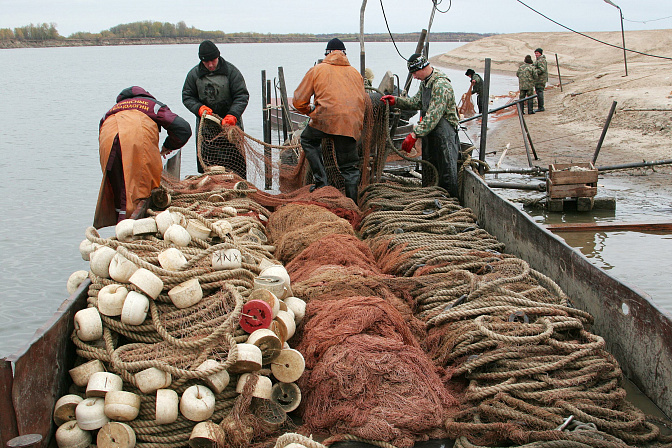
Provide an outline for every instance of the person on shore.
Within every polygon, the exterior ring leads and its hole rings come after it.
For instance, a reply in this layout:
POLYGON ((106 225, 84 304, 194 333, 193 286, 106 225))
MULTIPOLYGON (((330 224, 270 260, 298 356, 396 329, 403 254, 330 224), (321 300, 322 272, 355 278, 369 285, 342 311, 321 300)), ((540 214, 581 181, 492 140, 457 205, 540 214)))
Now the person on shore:
POLYGON ((537 101, 538 107, 535 112, 541 112, 545 111, 544 104, 544 93, 546 84, 548 80, 548 73, 546 56, 543 53, 543 49, 537 48, 534 53, 536 58, 534 65, 536 73, 535 83, 534 87, 537 95, 537 101))
MULTIPOLYGON (((532 59, 530 55, 526 55, 523 62, 518 68, 516 76, 518 77, 519 85, 519 100, 533 95, 533 91, 535 84, 536 74, 532 59)), ((532 98, 527 100, 528 110, 528 114, 534 114, 533 106, 534 102, 532 98)), ((523 106, 523 115, 524 113, 524 104, 523 106)))
POLYGON ((116 103, 102 118, 99 125, 99 153, 103 177, 100 188, 93 224, 95 228, 116 225, 119 221, 131 217, 141 200, 149 197, 153 189, 159 187, 163 167, 161 157, 184 146, 193 133, 188 122, 171 111, 168 106, 157 100, 143 88, 136 86, 123 89, 116 99, 116 103), (160 150, 158 146, 160 127, 167 130, 167 136, 160 150))
POLYGON ((341 39, 333 38, 328 42, 323 60, 308 71, 293 94, 293 106, 301 113, 310 116, 309 122, 301 135, 301 144, 313 174, 314 183, 310 191, 330 184, 324 164, 321 146, 322 139, 329 138, 333 140, 335 156, 339 171, 343 178, 346 196, 357 203, 360 174, 359 166, 360 162, 357 145, 362 133, 366 98, 363 79, 358 70, 351 66, 346 55, 346 49, 341 39))
MULTIPOLYGON (((421 119, 414 127, 402 144, 402 149, 410 153, 418 138, 422 138, 422 158, 435 166, 438 173, 438 185, 450 192, 451 196, 456 197, 458 193, 457 174, 457 166, 459 154, 460 142, 458 134, 458 118, 455 98, 452 86, 447 76, 439 70, 432 67, 425 56, 416 53, 409 58, 407 63, 408 69, 414 78, 421 81, 419 91, 411 98, 407 98, 390 95, 385 95, 380 99, 390 105, 405 109, 420 110, 421 119)), ((423 185, 428 186, 431 180, 427 170, 423 170, 423 185)))
POLYGON ((479 113, 482 113, 481 97, 483 89, 483 79, 471 68, 466 71, 465 75, 471 79, 471 84, 470 82, 471 90, 472 94, 476 94, 476 102, 479 113))
MULTIPOLYGON (((182 90, 182 101, 185 107, 196 116, 196 130, 198 131, 201 118, 206 114, 215 114, 222 118, 222 126, 237 126, 244 130, 242 116, 248 104, 249 95, 243 75, 235 66, 221 57, 220 52, 216 45, 210 40, 204 40, 199 47, 198 55, 200 62, 188 72, 182 90)), ((203 160, 209 165, 221 165, 232 170, 242 178, 246 179, 246 164, 244 155, 236 151, 227 150, 226 154, 220 154, 212 160, 203 160)), ((203 173, 204 169, 197 155, 197 168, 199 173, 203 173)))

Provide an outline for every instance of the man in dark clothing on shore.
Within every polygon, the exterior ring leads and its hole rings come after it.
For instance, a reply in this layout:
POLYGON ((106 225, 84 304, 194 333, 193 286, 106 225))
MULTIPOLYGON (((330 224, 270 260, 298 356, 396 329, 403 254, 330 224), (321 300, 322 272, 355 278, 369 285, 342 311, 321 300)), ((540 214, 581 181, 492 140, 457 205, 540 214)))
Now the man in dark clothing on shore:
MULTIPOLYGON (((190 70, 186 77, 182 91, 182 102, 196 117, 196 131, 198 132, 201 118, 206 114, 216 114, 222 118, 222 125, 243 127, 242 115, 248 104, 249 94, 242 74, 235 66, 221 57, 220 52, 215 44, 208 40, 204 40, 199 47, 199 58, 201 62, 190 70)), ((243 154, 229 151, 225 154, 219 155, 212 160, 203 160, 208 165, 222 165, 233 170, 243 178, 246 178, 245 158, 243 154)), ((198 173, 204 173, 204 168, 197 156, 198 173)))
POLYGON ((163 166, 161 157, 184 146, 191 136, 191 129, 187 121, 177 115, 141 87, 133 86, 123 90, 117 97, 116 103, 101 119, 99 127, 99 147, 100 161, 103 174, 93 225, 97 228, 114 225, 119 221, 130 217, 142 199, 148 198, 154 188, 159 188, 163 166), (168 134, 160 150, 158 146, 160 127, 165 128, 168 134))
POLYGON ((482 108, 481 97, 483 89, 483 81, 481 77, 472 69, 468 69, 465 74, 465 75, 471 79, 471 90, 472 94, 476 94, 478 112, 482 114, 482 108))

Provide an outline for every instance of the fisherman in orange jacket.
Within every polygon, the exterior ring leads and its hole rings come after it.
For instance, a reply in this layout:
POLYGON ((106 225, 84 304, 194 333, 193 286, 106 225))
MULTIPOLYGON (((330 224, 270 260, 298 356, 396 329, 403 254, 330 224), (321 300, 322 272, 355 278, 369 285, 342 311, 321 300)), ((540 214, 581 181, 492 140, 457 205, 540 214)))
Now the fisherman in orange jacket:
POLYGON ((314 179, 314 185, 310 191, 330 184, 324 165, 321 148, 322 138, 333 138, 336 160, 345 185, 345 195, 356 202, 360 177, 357 142, 362 134, 366 95, 362 76, 348 61, 343 42, 336 37, 328 42, 324 60, 310 69, 306 74, 293 95, 293 105, 300 112, 311 117, 301 136, 301 144, 310 165, 314 179), (313 97, 313 105, 309 102, 313 97))
POLYGON ((99 128, 99 149, 101 166, 103 174, 93 225, 97 228, 114 225, 125 218, 130 217, 142 199, 149 197, 152 190, 160 185, 163 166, 161 158, 185 145, 192 133, 190 125, 141 87, 133 86, 123 90, 117 97, 116 103, 101 120, 99 128), (158 148, 160 127, 165 128, 168 134, 161 149, 158 148))

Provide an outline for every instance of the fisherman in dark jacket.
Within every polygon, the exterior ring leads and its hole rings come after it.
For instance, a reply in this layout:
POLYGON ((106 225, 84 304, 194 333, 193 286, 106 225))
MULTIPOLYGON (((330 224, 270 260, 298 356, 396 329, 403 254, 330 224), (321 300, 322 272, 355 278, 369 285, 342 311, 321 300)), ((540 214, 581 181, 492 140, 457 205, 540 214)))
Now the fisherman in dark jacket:
POLYGON ((100 161, 103 174, 93 225, 97 228, 113 225, 125 218, 129 218, 142 199, 149 197, 152 190, 160 185, 163 166, 161 158, 185 145, 192 133, 188 122, 174 113, 163 103, 157 100, 142 87, 132 86, 121 91, 116 100, 116 104, 101 119, 99 127, 99 147, 100 161), (167 131, 167 136, 160 151, 158 145, 161 126, 167 131))
POLYGON ((483 79, 471 68, 466 71, 465 75, 471 79, 470 83, 472 94, 476 94, 478 112, 482 113, 481 97, 483 89, 483 79))
MULTIPOLYGON (((196 117, 196 129, 199 130, 200 120, 204 114, 215 114, 222 117, 222 125, 237 126, 243 129, 242 115, 248 104, 249 94, 242 74, 234 65, 226 61, 220 56, 220 52, 215 44, 208 40, 204 40, 199 47, 199 58, 201 62, 190 70, 186 77, 182 91, 182 102, 196 117)), ((234 169, 241 177, 246 178, 244 155, 236 152, 226 168, 234 169)), ((203 173, 204 169, 197 157, 198 172, 203 173)), ((211 164, 222 164, 220 157, 211 164)))

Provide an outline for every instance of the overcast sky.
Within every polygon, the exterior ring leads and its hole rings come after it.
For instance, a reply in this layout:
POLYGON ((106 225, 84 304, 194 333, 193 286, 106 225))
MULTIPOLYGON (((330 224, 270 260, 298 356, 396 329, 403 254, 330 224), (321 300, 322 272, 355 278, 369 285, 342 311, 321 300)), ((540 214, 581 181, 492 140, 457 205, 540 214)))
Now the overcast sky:
MULTIPOLYGON (((14 28, 30 24, 55 23, 60 35, 67 36, 78 31, 97 33, 119 24, 146 20, 175 23, 183 21, 188 25, 204 30, 221 30, 225 32, 298 33, 359 33, 359 19, 362 0, 116 0, 109 1, 91 0, 0 0, 0 28, 14 28)), ((535 13, 516 0, 451 0, 441 0, 438 8, 448 13, 436 13, 431 31, 453 31, 487 33, 501 33, 555 31, 567 31, 558 25, 535 13)), ((570 28, 583 32, 620 30, 620 17, 617 9, 602 0, 522 0, 529 6, 570 28)), ((672 29, 672 0, 613 0, 623 11, 625 30, 658 29, 672 29)), ((392 33, 415 32, 427 27, 432 9, 432 0, 382 0, 392 33)), ((386 32, 380 0, 368 0, 365 13, 364 32, 386 32)))

